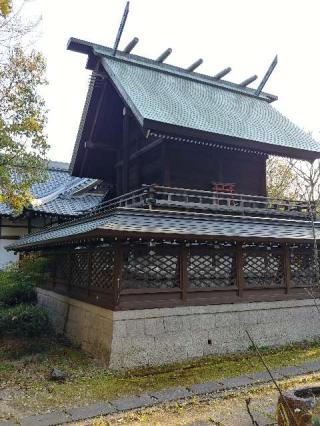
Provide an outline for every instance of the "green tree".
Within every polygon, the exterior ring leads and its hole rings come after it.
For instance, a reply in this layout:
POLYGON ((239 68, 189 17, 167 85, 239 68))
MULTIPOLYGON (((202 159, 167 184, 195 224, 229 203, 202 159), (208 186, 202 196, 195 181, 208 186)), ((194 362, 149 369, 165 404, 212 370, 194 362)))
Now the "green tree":
MULTIPOLYGON (((30 189, 33 184, 43 181, 46 177, 46 155, 48 148, 45 130, 46 122, 46 112, 44 100, 39 93, 39 88, 46 83, 45 74, 45 62, 42 54, 34 50, 23 48, 20 43, 23 39, 19 39, 19 45, 11 41, 10 34, 2 38, 10 41, 9 45, 2 44, 2 54, 0 64, 0 201, 8 204, 17 212, 21 211, 23 207, 27 205, 31 198, 30 189)), ((10 28, 14 31, 19 31, 17 24, 20 26, 22 36, 26 34, 26 28, 21 23, 21 17, 14 16, 15 24, 11 28, 3 24, 6 19, 11 20, 11 13, 8 17, 0 16, 0 33, 3 28, 2 36, 10 28)), ((7 1, 1 0, 1 11, 6 12, 7 1)))
POLYGON ((10 0, 0 0, 0 11, 1 15, 5 17, 9 15, 11 7, 11 3, 10 0))

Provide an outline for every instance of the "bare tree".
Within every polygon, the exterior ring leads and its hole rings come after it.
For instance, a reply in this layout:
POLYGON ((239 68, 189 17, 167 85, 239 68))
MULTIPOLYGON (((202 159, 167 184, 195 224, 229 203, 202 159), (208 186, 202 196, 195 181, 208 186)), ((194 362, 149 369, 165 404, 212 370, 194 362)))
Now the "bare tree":
POLYGON ((320 194, 320 161, 316 160, 312 162, 294 160, 290 160, 289 164, 295 176, 296 185, 299 189, 299 195, 301 199, 314 203, 318 202, 320 194))
POLYGON ((296 185, 296 178, 295 174, 292 169, 290 163, 288 159, 270 156, 267 161, 267 192, 269 197, 274 198, 279 198, 298 199, 298 189, 296 185))

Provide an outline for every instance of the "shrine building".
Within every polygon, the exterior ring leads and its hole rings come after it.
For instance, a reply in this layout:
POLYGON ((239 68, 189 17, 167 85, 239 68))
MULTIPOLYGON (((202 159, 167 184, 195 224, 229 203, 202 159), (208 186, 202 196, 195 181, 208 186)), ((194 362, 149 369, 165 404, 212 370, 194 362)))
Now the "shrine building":
POLYGON ((39 303, 47 309, 57 330, 64 333, 85 350, 100 358, 111 368, 157 365, 210 354, 246 350, 250 345, 245 330, 249 330, 257 345, 277 345, 319 337, 319 319, 315 303, 318 283, 314 259, 314 243, 319 235, 320 224, 311 217, 310 204, 303 202, 268 198, 266 190, 266 162, 269 155, 312 161, 320 157, 320 145, 273 107, 277 97, 247 86, 253 79, 238 84, 226 81, 227 69, 212 77, 195 71, 200 61, 185 69, 164 63, 170 51, 166 51, 155 60, 132 54, 132 42, 123 52, 71 37, 67 49, 87 55, 87 67, 92 73, 70 167, 71 176, 101 180, 109 188, 108 199, 85 215, 62 224, 45 228, 15 241, 8 249, 22 253, 35 253, 47 258, 45 280, 38 292, 39 303))

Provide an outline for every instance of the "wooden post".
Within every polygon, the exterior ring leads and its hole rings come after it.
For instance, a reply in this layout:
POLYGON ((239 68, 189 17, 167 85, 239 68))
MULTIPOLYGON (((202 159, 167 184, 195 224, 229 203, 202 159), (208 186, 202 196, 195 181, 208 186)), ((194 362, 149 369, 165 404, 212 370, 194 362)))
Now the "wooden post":
POLYGON ((181 297, 183 301, 187 300, 188 281, 187 262, 187 249, 186 247, 182 245, 180 249, 179 262, 179 266, 180 285, 182 292, 181 297))
POLYGON ((239 297, 243 297, 244 286, 245 286, 243 270, 244 264, 244 258, 243 254, 242 245, 241 243, 237 243, 236 250, 236 281, 238 289, 238 295, 239 297))
POLYGON ((291 278, 290 263, 290 254, 289 247, 285 245, 284 250, 283 260, 284 276, 284 284, 286 289, 285 291, 287 295, 290 291, 291 278))
POLYGON ((121 284, 122 280, 123 258, 123 250, 122 241, 118 240, 120 241, 116 241, 114 248, 115 252, 114 254, 114 258, 113 291, 113 307, 115 307, 119 304, 120 300, 121 284))
POLYGON ((126 107, 124 107, 123 110, 123 140, 122 149, 123 155, 122 176, 122 193, 126 193, 128 190, 128 185, 129 163, 129 126, 130 116, 128 111, 126 107))

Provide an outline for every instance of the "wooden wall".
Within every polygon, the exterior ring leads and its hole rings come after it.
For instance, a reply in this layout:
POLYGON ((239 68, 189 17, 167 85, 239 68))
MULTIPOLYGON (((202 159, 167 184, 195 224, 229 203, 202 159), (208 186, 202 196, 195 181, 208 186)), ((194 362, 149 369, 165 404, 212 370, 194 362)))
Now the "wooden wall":
POLYGON ((208 190, 212 190, 212 181, 216 182, 235 183, 235 191, 239 193, 266 196, 266 158, 251 154, 240 153, 235 151, 227 151, 202 147, 186 143, 175 143, 169 141, 147 153, 137 161, 129 163, 129 190, 137 189, 142 184, 157 184, 167 186, 193 189, 208 190))

